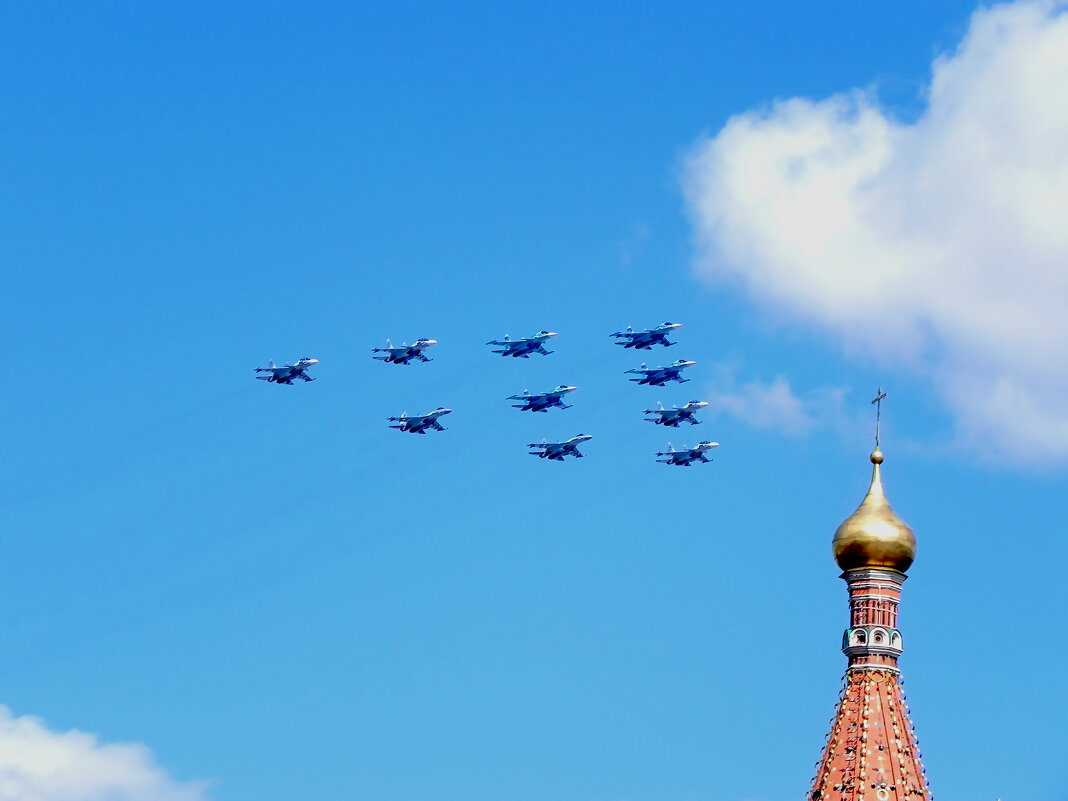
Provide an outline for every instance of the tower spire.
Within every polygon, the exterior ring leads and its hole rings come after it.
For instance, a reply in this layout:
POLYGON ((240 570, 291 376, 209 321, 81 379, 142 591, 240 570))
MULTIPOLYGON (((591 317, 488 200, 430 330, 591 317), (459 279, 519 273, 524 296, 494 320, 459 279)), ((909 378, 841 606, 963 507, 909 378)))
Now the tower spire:
POLYGON ((842 650, 848 661, 843 691, 809 795, 809 801, 927 801, 931 798, 904 699, 898 659, 903 649, 897 614, 902 586, 915 555, 916 543, 912 530, 891 509, 882 485, 881 468, 884 458, 879 448, 879 403, 885 396, 881 389, 873 403, 877 407, 876 446, 870 457, 873 467, 871 485, 859 508, 838 527, 831 546, 849 593, 849 624, 842 637, 842 650))

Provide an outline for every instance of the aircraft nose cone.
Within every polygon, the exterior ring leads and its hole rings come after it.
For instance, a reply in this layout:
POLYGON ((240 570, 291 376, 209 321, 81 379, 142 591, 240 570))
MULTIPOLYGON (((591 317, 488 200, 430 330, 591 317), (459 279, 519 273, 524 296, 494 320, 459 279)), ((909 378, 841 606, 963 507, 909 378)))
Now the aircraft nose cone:
POLYGON ((428 345, 434 345, 438 344, 437 340, 432 339, 429 339, 425 340, 428 345))
POLYGON ((704 408, 708 406, 710 404, 707 402, 699 402, 696 404, 698 408, 704 408))
POLYGON ((317 359, 309 359, 306 361, 310 364, 315 365, 313 364, 318 364, 319 360, 317 359))
POLYGON ((558 335, 557 332, 548 332, 547 334, 550 338, 558 335))

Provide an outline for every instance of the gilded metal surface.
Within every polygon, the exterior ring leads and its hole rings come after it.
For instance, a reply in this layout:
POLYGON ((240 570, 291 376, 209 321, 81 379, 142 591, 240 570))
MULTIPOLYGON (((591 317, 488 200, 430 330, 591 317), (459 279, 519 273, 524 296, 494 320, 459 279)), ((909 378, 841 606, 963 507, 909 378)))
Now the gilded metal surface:
POLYGON ((838 527, 832 542, 833 553, 838 564, 843 570, 871 567, 889 568, 904 573, 913 562, 916 550, 916 541, 914 533, 893 511, 885 496, 881 480, 880 466, 883 460, 882 452, 877 449, 870 456, 873 466, 872 482, 867 494, 857 510, 838 527))

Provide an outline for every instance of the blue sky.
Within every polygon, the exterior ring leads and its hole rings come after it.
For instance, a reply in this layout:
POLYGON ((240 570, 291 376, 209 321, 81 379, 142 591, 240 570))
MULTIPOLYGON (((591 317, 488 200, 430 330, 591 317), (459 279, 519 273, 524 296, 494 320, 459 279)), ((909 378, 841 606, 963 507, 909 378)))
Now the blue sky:
MULTIPOLYGON (((902 606, 907 690, 934 793, 940 801, 1068 799, 1059 668, 1068 651, 1049 626, 1065 612, 1058 582, 1041 568, 1064 562, 1065 410, 1055 376, 1064 345, 1057 328, 1001 359, 992 345, 1045 320, 1039 296, 1063 307, 1064 242, 1005 187, 1014 175, 1065 175, 1065 148, 1033 146, 1022 131, 1068 132, 1064 118, 1026 117, 1063 96, 1065 72, 996 69, 998 53, 1022 63, 1061 28, 1052 6, 1003 6, 983 29, 971 3, 795 4, 584 4, 574 9, 502 4, 138 3, 9 5, 0 24, 0 257, 3 265, 7 432, 0 476, 5 506, 0 614, 6 668, 0 680, 0 741, 26 742, 60 763, 75 729, 100 739, 76 741, 85 776, 35 789, 43 801, 351 799, 402 801, 779 801, 806 792, 845 669, 838 647, 847 605, 828 542, 867 488, 874 388, 889 390, 883 418, 886 491, 921 543, 902 606), (906 186, 927 220, 969 196, 1009 198, 1024 220, 997 241, 961 234, 944 255, 896 199, 906 186), (985 169, 938 172, 959 128, 1033 159, 975 158, 1010 165, 979 189, 963 180, 985 169), (681 320, 677 347, 642 357, 611 345, 611 331, 681 320), (642 421, 641 409, 693 398, 714 401, 702 427, 667 433, 642 421), (931 256, 928 284, 906 272, 915 252, 970 265, 968 240, 1016 272, 1010 292, 994 270, 958 275, 931 256), (683 357, 698 360, 685 387, 656 390, 627 384, 626 368, 683 357), (482 343, 547 328, 560 332, 549 358, 502 361, 482 343), (404 369, 371 361, 370 347, 422 336, 439 339, 432 363, 404 369), (509 408, 507 395, 574 383, 574 409, 533 416, 509 408), (253 366, 315 356, 317 383, 285 388, 251 380, 253 366), (683 471, 654 463, 656 450, 704 438, 720 441, 714 463, 683 471), (449 405, 448 432, 416 438, 387 429, 386 416, 449 405), (529 458, 524 443, 591 432, 585 459, 560 465, 529 458), (1012 300, 1008 322, 975 299, 971 318, 942 302, 971 288, 1012 300), (1003 92, 1033 105, 955 120, 950 110, 1003 92), (788 171, 733 182, 708 164, 792 162, 788 171), (849 249, 820 249, 804 238, 829 218, 849 249), (815 217, 795 233, 777 198, 796 197, 815 217), (872 285, 854 286, 848 267, 886 256, 872 285), (115 787, 94 784, 94 760, 117 760, 115 787), (874 209, 871 219, 833 213, 835 206, 874 209), (856 159, 826 160, 812 138, 856 159), (804 184, 829 162, 830 180, 804 184)), ((1020 182, 1040 209, 1062 210, 1065 197, 1020 182)), ((997 230, 978 211, 960 231, 997 230)))

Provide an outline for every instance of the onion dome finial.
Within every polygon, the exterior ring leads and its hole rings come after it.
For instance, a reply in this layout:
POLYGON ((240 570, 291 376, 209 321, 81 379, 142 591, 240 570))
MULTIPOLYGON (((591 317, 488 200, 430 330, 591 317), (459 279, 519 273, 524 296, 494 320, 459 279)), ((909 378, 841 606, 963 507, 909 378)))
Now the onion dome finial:
POLYGON ((859 507, 836 530, 832 543, 834 557, 843 571, 865 568, 887 568, 905 573, 914 560, 916 549, 916 540, 913 531, 891 508, 884 491, 881 476, 881 465, 885 459, 877 446, 870 456, 873 467, 871 485, 859 507))

